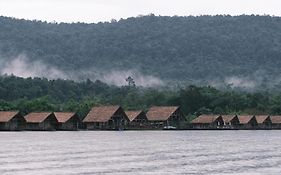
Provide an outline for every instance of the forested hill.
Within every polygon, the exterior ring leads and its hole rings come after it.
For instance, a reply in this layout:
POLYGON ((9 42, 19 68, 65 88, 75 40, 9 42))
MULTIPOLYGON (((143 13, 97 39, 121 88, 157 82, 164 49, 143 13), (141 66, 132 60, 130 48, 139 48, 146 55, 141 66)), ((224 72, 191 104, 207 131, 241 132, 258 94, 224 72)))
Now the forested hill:
MULTIPOLYGON (((47 64, 44 69, 54 69, 57 74, 51 74, 62 78, 70 76, 78 79, 82 78, 101 79, 106 82, 117 77, 109 76, 120 73, 125 76, 137 72, 142 84, 154 77, 153 82, 160 83, 174 81, 186 83, 208 83, 214 85, 225 83, 248 87, 276 84, 280 84, 281 68, 281 18, 266 16, 216 16, 184 17, 162 17, 151 15, 134 18, 123 19, 118 21, 113 20, 109 23, 87 24, 80 23, 66 24, 49 23, 37 21, 31 21, 0 17, 0 39, 1 73, 25 74, 24 70, 14 73, 13 70, 28 69, 28 65, 31 64, 30 69, 38 67, 39 63, 47 64), (12 62, 23 55, 26 67, 17 64, 23 64, 23 60, 12 62), (112 74, 107 75, 108 71, 112 74)), ((36 70, 25 76, 36 74, 36 70)))

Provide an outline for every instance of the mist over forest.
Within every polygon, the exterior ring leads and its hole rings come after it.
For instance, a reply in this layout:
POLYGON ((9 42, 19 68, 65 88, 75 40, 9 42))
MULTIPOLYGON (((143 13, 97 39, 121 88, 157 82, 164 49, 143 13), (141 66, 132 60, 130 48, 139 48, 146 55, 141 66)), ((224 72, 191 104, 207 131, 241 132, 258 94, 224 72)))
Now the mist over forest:
POLYGON ((45 77, 49 79, 68 79, 79 81, 89 79, 93 81, 98 80, 111 84, 120 86, 126 84, 125 78, 132 75, 137 85, 148 87, 198 85, 209 85, 219 88, 229 86, 233 88, 256 89, 280 89, 281 61, 281 17, 245 15, 237 16, 220 15, 216 16, 203 16, 173 17, 149 15, 94 24, 76 23, 69 24, 65 23, 51 23, 16 19, 5 17, 0 17, 0 71, 1 75, 8 74, 24 77, 45 77))

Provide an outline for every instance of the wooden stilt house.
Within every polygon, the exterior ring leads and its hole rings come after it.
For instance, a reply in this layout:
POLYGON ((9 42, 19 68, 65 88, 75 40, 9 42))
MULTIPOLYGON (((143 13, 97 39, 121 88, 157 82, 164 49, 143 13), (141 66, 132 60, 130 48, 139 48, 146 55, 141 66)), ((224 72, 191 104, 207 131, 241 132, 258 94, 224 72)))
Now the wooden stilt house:
POLYGON ((128 127, 128 128, 133 129, 143 129, 148 128, 149 125, 148 120, 146 114, 142 111, 125 111, 125 112, 128 117, 130 121, 128 127))
POLYGON ((33 112, 31 113, 30 113, 25 116, 24 117, 26 121, 26 130, 30 130, 47 131, 51 131, 56 130, 58 123, 58 121, 55 116, 54 113, 50 112, 33 112))
POLYGON ((238 115, 221 115, 223 120, 223 124, 224 124, 223 128, 228 129, 234 129, 238 128, 240 123, 239 124, 239 120, 237 116, 238 115))
POLYGON ((272 123, 272 129, 281 129, 281 116, 270 116, 270 119, 272 123))
POLYGON ((219 129, 223 127, 224 123, 222 116, 218 115, 201 115, 191 121, 191 125, 193 129, 219 129))
POLYGON ((238 117, 240 125, 240 129, 256 129, 258 124, 255 116, 251 115, 238 115, 238 117))
POLYGON ((84 119, 83 122, 86 126, 86 129, 91 130, 101 129, 108 130, 123 130, 129 122, 129 120, 122 107, 118 106, 102 106, 100 107, 93 107, 88 114, 84 119))
POLYGON ((181 123, 185 121, 185 120, 184 116, 179 107, 180 106, 154 106, 150 108, 147 113, 147 117, 150 123, 153 128, 164 129, 176 129, 181 127, 181 123))
POLYGON ((76 113, 68 112, 55 112, 54 114, 58 122, 57 130, 78 130, 81 125, 81 122, 79 117, 76 113))
POLYGON ((258 129, 271 129, 272 125, 272 123, 270 117, 271 116, 265 115, 256 115, 255 117, 257 121, 258 127, 257 125, 258 129))
POLYGON ((23 116, 17 111, 0 111, 0 130, 3 131, 16 131, 23 130, 25 126, 26 121, 25 120, 23 116))

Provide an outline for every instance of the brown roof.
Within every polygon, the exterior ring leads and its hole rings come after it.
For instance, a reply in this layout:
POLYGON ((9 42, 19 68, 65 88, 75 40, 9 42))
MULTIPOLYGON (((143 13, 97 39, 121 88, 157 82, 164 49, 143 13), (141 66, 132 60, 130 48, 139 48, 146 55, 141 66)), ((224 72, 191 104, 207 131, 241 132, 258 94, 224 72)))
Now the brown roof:
POLYGON ((20 112, 17 111, 0 111, 0 122, 8 122, 20 112))
POLYGON ((179 107, 177 106, 155 106, 151 107, 147 113, 147 116, 148 120, 157 121, 163 121, 168 120, 171 115, 179 109, 179 107))
POLYGON ((132 121, 142 113, 142 111, 125 111, 125 112, 128 117, 130 121, 132 121))
POLYGON ((258 115, 256 116, 255 116, 258 124, 260 124, 264 123, 264 121, 268 118, 270 117, 267 115, 258 115))
POLYGON ((70 112, 55 112, 54 114, 57 119, 59 123, 64 123, 71 119, 72 117, 76 115, 76 113, 70 112))
POLYGON ((246 124, 250 122, 250 120, 255 116, 251 115, 239 115, 238 117, 240 124, 246 124))
POLYGON ((53 112, 34 112, 30 113, 23 117, 26 119, 27 123, 40 123, 47 119, 52 113, 53 112))
POLYGON ((225 123, 228 123, 232 121, 236 116, 237 115, 222 115, 222 118, 225 123))
MULTIPOLYGON (((84 119, 83 122, 107 122, 119 109, 123 109, 119 106, 103 106, 99 107, 93 107, 84 119)), ((126 115, 125 112, 124 115, 126 115)))
POLYGON ((191 121, 191 123, 196 124, 200 123, 200 124, 204 123, 209 124, 207 123, 212 123, 217 120, 217 118, 221 117, 218 115, 201 115, 191 121))
POLYGON ((274 124, 281 124, 281 116, 270 116, 271 122, 274 124))

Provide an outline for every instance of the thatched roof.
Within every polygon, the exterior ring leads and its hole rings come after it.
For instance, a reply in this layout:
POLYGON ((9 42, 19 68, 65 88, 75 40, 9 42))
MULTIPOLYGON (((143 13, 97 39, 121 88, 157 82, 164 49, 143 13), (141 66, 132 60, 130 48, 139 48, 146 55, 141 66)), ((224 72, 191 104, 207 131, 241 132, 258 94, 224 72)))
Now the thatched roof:
POLYGON ((239 115, 238 117, 240 124, 247 124, 254 118, 256 117, 252 115, 239 115))
POLYGON ((270 116, 270 117, 272 124, 281 124, 281 116, 270 116))
POLYGON ((17 111, 0 111, 0 122, 8 122, 12 119, 17 115, 20 113, 17 111))
POLYGON ((262 124, 263 123, 269 118, 269 119, 271 118, 267 115, 256 115, 255 117, 257 121, 258 124, 262 124))
POLYGON ((83 122, 106 122, 110 120, 115 114, 118 110, 119 111, 126 117, 127 117, 125 113, 121 107, 119 106, 101 106, 99 107, 93 107, 88 114, 84 119, 83 122))
POLYGON ((71 119, 72 117, 76 116, 76 113, 70 112, 55 112, 54 114, 57 119, 59 123, 64 123, 71 119))
POLYGON ((144 112, 140 110, 138 111, 125 111, 125 112, 128 117, 130 121, 132 121, 140 115, 140 114, 144 113, 144 112))
POLYGON ((25 116, 24 117, 28 124, 29 123, 39 123, 44 122, 47 118, 53 114, 52 112, 33 112, 31 113, 30 113, 25 116))
POLYGON ((191 121, 191 123, 196 124, 209 124, 214 122, 221 116, 217 115, 201 115, 191 121))
POLYGON ((154 106, 150 108, 146 115, 147 115, 148 120, 153 121, 165 121, 169 119, 171 115, 176 112, 179 108, 178 106, 154 106))
POLYGON ((238 117, 235 115, 221 115, 224 122, 227 123, 231 122, 235 117, 238 117))

